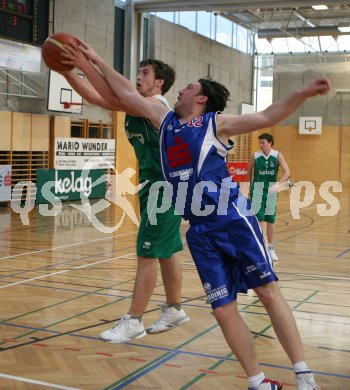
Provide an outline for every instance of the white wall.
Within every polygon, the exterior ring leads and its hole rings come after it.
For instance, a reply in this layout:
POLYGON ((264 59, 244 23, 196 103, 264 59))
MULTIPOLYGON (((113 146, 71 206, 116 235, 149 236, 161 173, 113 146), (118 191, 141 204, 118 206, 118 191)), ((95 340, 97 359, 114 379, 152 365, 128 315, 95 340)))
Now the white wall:
POLYGON ((222 44, 195 33, 186 28, 169 22, 151 15, 150 40, 151 44, 150 51, 150 57, 162 60, 175 68, 177 75, 176 82, 166 96, 171 104, 176 101, 178 90, 184 87, 189 83, 197 80, 208 75, 208 71, 209 65, 211 70, 211 77, 217 81, 224 84, 228 88, 231 93, 231 102, 229 102, 226 112, 234 114, 240 113, 241 102, 251 103, 253 58, 246 54, 235 50, 222 44))

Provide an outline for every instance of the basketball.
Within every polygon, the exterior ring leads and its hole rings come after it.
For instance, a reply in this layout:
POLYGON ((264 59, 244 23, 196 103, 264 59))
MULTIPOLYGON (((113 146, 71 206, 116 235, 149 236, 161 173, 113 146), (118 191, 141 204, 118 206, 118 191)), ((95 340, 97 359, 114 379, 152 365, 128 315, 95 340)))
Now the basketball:
POLYGON ((61 55, 62 51, 67 51, 63 46, 71 41, 79 45, 78 39, 72 35, 68 33, 57 33, 48 37, 45 41, 43 45, 41 50, 43 59, 47 66, 51 69, 55 71, 68 71, 73 69, 73 67, 68 65, 63 64, 60 62, 64 59, 61 55))

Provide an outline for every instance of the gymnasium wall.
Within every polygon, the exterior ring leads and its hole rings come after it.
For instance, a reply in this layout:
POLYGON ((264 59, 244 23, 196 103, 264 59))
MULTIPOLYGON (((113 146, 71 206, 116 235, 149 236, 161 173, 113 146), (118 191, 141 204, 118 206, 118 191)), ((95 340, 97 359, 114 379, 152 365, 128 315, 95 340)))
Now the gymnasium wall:
MULTIPOLYGON (((274 76, 273 93, 273 101, 280 100, 317 77, 325 76, 330 79, 333 88, 328 95, 309 99, 294 113, 280 124, 271 129, 271 133, 275 136, 275 148, 282 151, 291 169, 293 180, 311 180, 317 185, 327 180, 340 180, 344 186, 350 185, 350 112, 349 108, 350 100, 350 63, 347 55, 328 54, 326 58, 311 54, 297 55, 275 55, 273 71, 274 76), (298 135, 299 116, 322 116, 322 135, 298 135)), ((256 137, 253 137, 253 151, 257 146, 256 137)))
POLYGON ((195 33, 182 26, 177 25, 151 15, 150 22, 150 56, 164 61, 175 67, 177 74, 177 78, 175 84, 171 89, 166 96, 172 106, 177 98, 179 90, 183 88, 189 83, 209 75, 214 79, 222 83, 228 88, 231 93, 231 100, 228 104, 226 113, 236 114, 240 113, 241 102, 252 103, 253 65, 253 57, 247 54, 237 51, 222 44, 195 33))
MULTIPOLYGON (((86 0, 82 1, 62 0, 50 2, 50 13, 49 34, 56 32, 68 32, 81 38, 89 42, 96 50, 109 64, 113 64, 114 32, 114 16, 115 4, 114 0, 86 0)), ((13 97, 4 95, 0 95, 0 110, 19 112, 27 112, 41 114, 54 114, 47 111, 47 97, 48 69, 42 61, 42 73, 27 73, 23 76, 20 71, 13 70, 9 70, 10 75, 19 79, 24 79, 25 83, 35 90, 39 92, 39 99, 13 97)), ((105 122, 111 121, 110 114, 106 111, 92 105, 86 104, 83 109, 83 115, 72 115, 73 118, 87 117, 92 121, 96 121, 101 120, 105 122)), ((10 84, 9 92, 13 92, 18 93, 19 83, 10 84)), ((6 75, 1 73, 0 76, 0 85, 6 85, 7 81, 6 75)))
MULTIPOLYGON (((115 4, 114 0, 106 0, 102 1, 96 0, 76 1, 66 0, 54 1, 55 6, 54 19, 54 31, 57 32, 63 31, 68 32, 90 43, 95 49, 109 64, 113 64, 114 36, 114 12, 115 4)), ((93 105, 85 104, 83 111, 83 117, 95 121, 101 120, 105 122, 112 121, 108 112, 93 105)), ((72 117, 82 117, 81 115, 75 115, 72 117)))
POLYGON ((252 151, 259 150, 258 141, 258 135, 267 132, 273 135, 275 140, 275 144, 273 148, 280 151, 284 156, 288 164, 291 171, 291 176, 294 181, 304 180, 313 182, 317 186, 326 181, 340 181, 343 186, 350 186, 350 126, 340 128, 339 126, 323 126, 322 131, 322 135, 300 135, 298 126, 286 125, 279 125, 271 128, 261 130, 253 133, 252 147, 252 151))

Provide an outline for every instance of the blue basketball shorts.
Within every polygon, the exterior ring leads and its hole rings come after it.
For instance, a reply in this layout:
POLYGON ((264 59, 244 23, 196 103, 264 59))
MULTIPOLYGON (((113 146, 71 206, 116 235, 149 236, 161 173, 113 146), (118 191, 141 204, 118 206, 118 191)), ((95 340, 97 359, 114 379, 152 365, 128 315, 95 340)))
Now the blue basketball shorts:
POLYGON ((237 293, 246 293, 248 289, 255 288, 279 279, 273 270, 271 260, 266 249, 260 225, 255 215, 249 216, 242 215, 234 203, 233 208, 229 210, 228 214, 204 218, 202 222, 191 225, 186 236, 188 245, 209 301, 214 309, 237 299, 237 293))

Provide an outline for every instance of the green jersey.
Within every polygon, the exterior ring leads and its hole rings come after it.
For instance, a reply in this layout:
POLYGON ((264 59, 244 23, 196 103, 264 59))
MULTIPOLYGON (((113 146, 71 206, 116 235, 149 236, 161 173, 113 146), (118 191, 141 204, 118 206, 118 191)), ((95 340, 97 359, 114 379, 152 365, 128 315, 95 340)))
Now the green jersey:
POLYGON ((264 183, 264 190, 268 190, 269 183, 277 182, 277 178, 279 165, 278 159, 279 153, 278 151, 272 149, 267 157, 262 151, 255 152, 254 157, 255 161, 254 166, 254 173, 253 182, 255 183, 257 182, 264 183))
MULTIPOLYGON (((171 206, 167 211, 157 215, 157 224, 153 225, 149 220, 148 210, 153 210, 160 207, 163 202, 164 191, 159 191, 157 198, 150 191, 153 183, 164 180, 161 169, 159 143, 159 133, 146 118, 130 116, 126 114, 125 123, 126 134, 135 151, 139 164, 139 182, 143 183, 148 180, 148 184, 142 187, 139 192, 140 208, 140 213, 141 219, 137 239, 137 255, 142 257, 164 259, 170 259, 175 252, 181 251, 183 247, 179 230, 181 222, 181 216, 175 214, 175 210, 171 206)), ((159 99, 162 103, 170 109, 169 105, 165 98, 160 95, 153 96, 159 99)))
MULTIPOLYGON (((164 180, 162 174, 161 169, 159 145, 159 134, 158 130, 154 128, 148 119, 141 117, 137 117, 126 115, 125 122, 125 126, 126 134, 135 151, 135 153, 139 163, 139 182, 142 183, 147 180, 151 183, 158 181, 164 180)), ((158 99, 166 106, 171 109, 166 99, 160 95, 153 96, 158 99)))
POLYGON ((255 160, 254 165, 254 172, 253 183, 250 189, 250 194, 252 203, 252 207, 259 221, 265 221, 271 223, 275 223, 276 214, 277 192, 273 193, 268 192, 270 184, 277 182, 277 177, 279 165, 278 158, 279 152, 275 150, 271 150, 269 155, 266 157, 262 151, 255 152, 254 157, 255 160))

